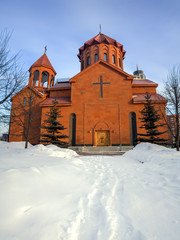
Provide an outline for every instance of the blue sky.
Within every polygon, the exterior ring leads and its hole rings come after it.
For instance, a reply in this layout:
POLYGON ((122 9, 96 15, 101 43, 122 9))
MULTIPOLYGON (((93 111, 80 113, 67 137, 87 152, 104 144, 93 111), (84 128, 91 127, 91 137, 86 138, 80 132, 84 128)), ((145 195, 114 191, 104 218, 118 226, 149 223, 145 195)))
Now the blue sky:
POLYGON ((46 0, 40 1, 36 0, 0 0, 0 7, 1 11, 0 18, 0 31, 6 29, 13 32, 10 43, 12 54, 21 50, 21 62, 25 70, 28 70, 31 65, 44 53, 44 46, 47 45, 47 55, 51 62, 57 73, 57 78, 71 77, 78 73, 80 69, 80 64, 77 56, 79 48, 88 40, 99 33, 99 24, 102 24, 102 33, 115 39, 123 45, 126 52, 124 63, 124 70, 130 74, 132 74, 138 64, 140 69, 144 70, 147 78, 156 82, 160 85, 160 90, 162 85, 162 80, 166 79, 167 74, 174 64, 180 64, 180 0, 135 0, 93 0, 89 1, 75 0, 46 0))
POLYGON ((1 11, 0 20, 0 30, 6 28, 13 33, 10 44, 13 53, 17 52, 21 49, 21 61, 26 71, 44 52, 44 45, 48 47, 47 54, 57 73, 57 78, 74 76, 80 69, 80 64, 77 56, 79 47, 86 41, 99 33, 99 24, 102 23, 102 33, 103 33, 115 39, 122 44, 127 52, 124 62, 124 70, 132 74, 138 64, 140 69, 143 69, 148 79, 154 80, 159 83, 166 78, 168 70, 172 68, 173 64, 180 64, 180 2, 175 0, 168 1, 156 0, 135 0, 92 0, 88 2, 80 0, 73 1, 49 0, 42 1, 0 0, 1 11))

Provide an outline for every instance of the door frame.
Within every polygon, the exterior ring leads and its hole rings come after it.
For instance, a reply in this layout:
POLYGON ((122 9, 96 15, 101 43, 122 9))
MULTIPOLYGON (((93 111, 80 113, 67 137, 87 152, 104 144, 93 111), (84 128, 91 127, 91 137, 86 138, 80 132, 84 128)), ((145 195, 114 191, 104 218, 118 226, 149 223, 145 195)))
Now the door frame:
POLYGON ((111 140, 110 135, 110 130, 105 130, 101 129, 99 130, 94 130, 94 146, 110 146, 111 145, 110 142, 110 138, 111 140), (99 132, 108 132, 108 134, 109 140, 108 138, 109 145, 97 145, 97 134, 96 133, 99 132))

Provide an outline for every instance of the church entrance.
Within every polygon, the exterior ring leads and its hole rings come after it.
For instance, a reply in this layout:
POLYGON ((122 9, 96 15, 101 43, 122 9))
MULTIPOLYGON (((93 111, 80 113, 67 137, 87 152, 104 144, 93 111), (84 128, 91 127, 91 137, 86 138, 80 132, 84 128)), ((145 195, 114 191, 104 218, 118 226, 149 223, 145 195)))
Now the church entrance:
POLYGON ((109 130, 96 130, 95 133, 95 146, 109 146, 110 144, 110 134, 109 130))

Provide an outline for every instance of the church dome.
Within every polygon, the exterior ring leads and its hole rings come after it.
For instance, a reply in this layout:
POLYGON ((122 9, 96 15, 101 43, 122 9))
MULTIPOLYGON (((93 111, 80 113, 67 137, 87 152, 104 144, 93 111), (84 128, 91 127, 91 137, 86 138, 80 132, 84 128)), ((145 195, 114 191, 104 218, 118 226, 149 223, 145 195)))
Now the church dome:
POLYGON ((126 52, 123 48, 123 45, 119 43, 115 40, 101 33, 99 33, 99 34, 89 40, 85 42, 83 46, 80 49, 79 47, 79 52, 78 56, 80 55, 82 51, 83 51, 87 48, 93 45, 103 43, 107 44, 111 44, 115 46, 120 49, 123 53, 123 58, 126 52))
POLYGON ((105 35, 100 32, 99 34, 89 40, 85 42, 83 46, 79 48, 79 52, 78 57, 80 59, 81 65, 81 71, 99 60, 103 60, 123 70, 123 60, 125 56, 126 51, 123 49, 123 45, 116 41, 116 40, 105 35))
POLYGON ((136 69, 133 73, 134 79, 146 79, 146 77, 143 71, 144 70, 139 70, 139 69, 137 64, 137 71, 136 69))

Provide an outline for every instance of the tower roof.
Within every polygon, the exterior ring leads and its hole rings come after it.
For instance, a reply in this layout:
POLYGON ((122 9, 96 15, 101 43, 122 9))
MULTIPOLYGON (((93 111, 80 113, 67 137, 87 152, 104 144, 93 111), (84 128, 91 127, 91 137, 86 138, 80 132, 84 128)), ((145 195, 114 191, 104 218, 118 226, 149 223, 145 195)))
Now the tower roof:
POLYGON ((123 48, 123 45, 117 42, 116 40, 109 37, 105 35, 100 32, 99 34, 89 40, 85 42, 83 46, 79 48, 79 53, 78 57, 81 53, 81 52, 85 50, 86 48, 91 46, 95 44, 105 43, 107 44, 111 44, 115 46, 120 49, 123 53, 123 57, 124 56, 126 52, 123 48))
POLYGON ((36 67, 41 67, 41 66, 49 68, 54 71, 55 75, 56 73, 56 71, 54 69, 47 56, 45 52, 30 68, 29 70, 30 72, 31 68, 36 67))

